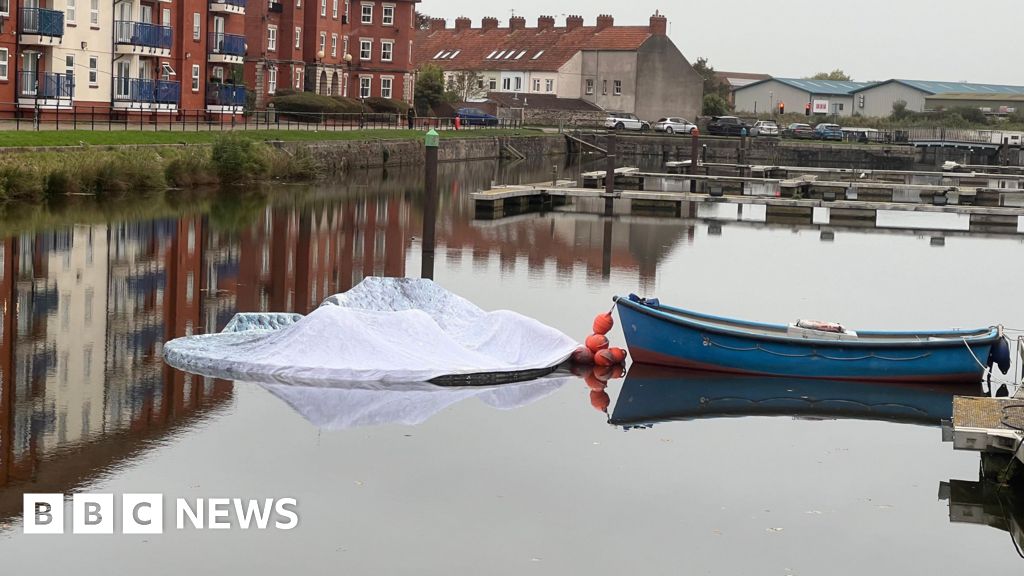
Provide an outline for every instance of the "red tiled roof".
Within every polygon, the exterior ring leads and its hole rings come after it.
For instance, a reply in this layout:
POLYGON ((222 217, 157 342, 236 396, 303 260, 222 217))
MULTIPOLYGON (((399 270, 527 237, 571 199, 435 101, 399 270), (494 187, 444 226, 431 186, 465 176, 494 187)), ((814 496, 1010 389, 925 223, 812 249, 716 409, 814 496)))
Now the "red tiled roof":
POLYGON ((474 28, 459 30, 448 28, 441 30, 421 30, 416 39, 414 60, 417 67, 429 63, 447 70, 470 70, 475 71, 502 70, 555 72, 581 50, 635 51, 653 35, 648 26, 612 26, 599 31, 596 27, 560 28, 529 28, 514 30, 507 28, 496 28, 485 30, 474 28), (435 58, 439 53, 446 52, 450 54, 459 51, 454 57, 435 58), (505 52, 502 58, 488 58, 490 54, 505 52), (516 55, 507 59, 509 51, 516 55))
POLYGON ((490 92, 487 96, 489 100, 503 107, 510 108, 531 108, 547 110, 600 112, 604 110, 595 104, 582 99, 560 98, 553 94, 517 94, 497 92, 490 92))

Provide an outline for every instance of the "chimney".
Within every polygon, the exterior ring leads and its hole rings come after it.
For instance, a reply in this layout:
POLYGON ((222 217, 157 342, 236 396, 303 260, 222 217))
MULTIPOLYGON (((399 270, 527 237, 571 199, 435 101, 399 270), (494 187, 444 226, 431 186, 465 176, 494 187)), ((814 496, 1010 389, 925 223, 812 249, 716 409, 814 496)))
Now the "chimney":
POLYGON ((519 16, 514 16, 510 18, 509 27, 510 31, 516 31, 525 29, 526 25, 526 21, 525 17, 519 16))
POLYGON ((430 23, 429 30, 432 32, 441 31, 445 29, 447 24, 445 19, 441 18, 431 18, 430 23))
POLYGON ((497 29, 499 26, 499 20, 494 17, 484 17, 482 20, 482 30, 486 31, 491 30, 497 29))
POLYGON ((573 30, 582 28, 584 21, 582 17, 578 15, 571 15, 566 17, 566 30, 573 30))
POLYGON ((597 31, 599 32, 614 25, 614 19, 611 15, 603 14, 598 16, 597 21, 597 31))
POLYGON ((469 18, 465 17, 458 17, 455 21, 455 31, 459 32, 467 30, 471 28, 472 22, 469 18))
POLYGON ((667 34, 667 18, 656 11, 656 13, 650 17, 650 34, 658 36, 663 36, 667 34))
POLYGON ((555 26, 555 18, 552 16, 539 16, 537 23, 537 28, 543 30, 553 29, 555 26))

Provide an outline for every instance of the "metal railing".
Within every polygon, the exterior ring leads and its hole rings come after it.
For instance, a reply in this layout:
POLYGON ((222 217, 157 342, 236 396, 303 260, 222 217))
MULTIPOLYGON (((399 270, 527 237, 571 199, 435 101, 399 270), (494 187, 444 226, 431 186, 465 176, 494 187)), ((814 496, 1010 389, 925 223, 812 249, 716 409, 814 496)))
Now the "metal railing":
POLYGON ((244 36, 234 34, 218 33, 214 32, 209 34, 209 44, 211 54, 220 54, 238 56, 244 56, 246 49, 246 40, 244 36))
POLYGON ((243 8, 246 8, 247 2, 246 0, 210 0, 211 5, 221 4, 243 8))
POLYGON ((73 77, 66 74, 46 73, 31 71, 21 71, 19 96, 46 99, 72 99, 74 83, 73 77))
POLYGON ((171 104, 177 105, 180 101, 180 83, 175 81, 118 77, 113 78, 114 86, 114 102, 121 102, 171 104))
POLYGON ((216 106, 232 106, 239 107, 245 105, 247 96, 245 86, 226 84, 216 84, 212 83, 207 85, 206 104, 216 106))
POLYGON ((64 12, 60 11, 41 8, 21 8, 19 16, 19 32, 23 34, 42 35, 54 37, 62 37, 64 33, 64 12))
POLYGON ((173 37, 171 27, 140 22, 117 20, 114 24, 114 43, 165 49, 170 49, 173 37))

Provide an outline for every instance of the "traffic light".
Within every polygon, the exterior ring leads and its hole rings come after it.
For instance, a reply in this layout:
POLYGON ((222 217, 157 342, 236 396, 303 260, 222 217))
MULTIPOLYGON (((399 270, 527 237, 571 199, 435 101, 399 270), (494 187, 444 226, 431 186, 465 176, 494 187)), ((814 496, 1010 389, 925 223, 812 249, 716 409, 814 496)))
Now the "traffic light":
POLYGON ((778 106, 779 114, 781 115, 785 114, 785 107, 784 103, 780 101, 778 106))
POLYGON ((805 116, 810 116, 811 114, 811 103, 806 103, 805 106, 805 116))

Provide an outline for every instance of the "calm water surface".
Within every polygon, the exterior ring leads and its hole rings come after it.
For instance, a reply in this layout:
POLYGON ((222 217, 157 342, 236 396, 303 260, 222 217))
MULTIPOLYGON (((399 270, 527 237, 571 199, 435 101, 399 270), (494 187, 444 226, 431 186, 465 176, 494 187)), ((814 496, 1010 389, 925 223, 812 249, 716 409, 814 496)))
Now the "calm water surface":
MULTIPOLYGON (((978 480, 979 457, 942 443, 938 423, 952 391, 924 388, 847 388, 637 370, 608 386, 610 423, 599 396, 576 377, 489 391, 440 390, 401 395, 345 389, 306 395, 249 384, 191 378, 160 363, 161 343, 176 336, 219 330, 236 311, 308 311, 327 295, 346 290, 367 275, 419 276, 421 192, 416 171, 356 174, 345 182, 316 187, 279 185, 261 192, 180 195, 67 206, 49 212, 9 210, 2 227, 0 451, 0 566, 4 574, 762 574, 1016 573, 1024 564, 1005 529, 1024 512, 993 499, 953 503, 955 515, 975 522, 952 522, 942 482, 978 480), (295 497, 301 524, 289 532, 169 530, 156 536, 23 536, 20 515, 23 492, 163 493, 168 498, 295 497)), ((549 179, 551 165, 500 166, 486 163, 444 166, 436 280, 486 309, 508 308, 539 319, 581 339, 614 294, 638 293, 709 312, 777 322, 813 317, 869 328, 945 328, 998 323, 1024 328, 1022 240, 951 235, 938 247, 927 234, 837 230, 689 219, 552 213, 475 223, 468 193, 490 183, 549 179)))

